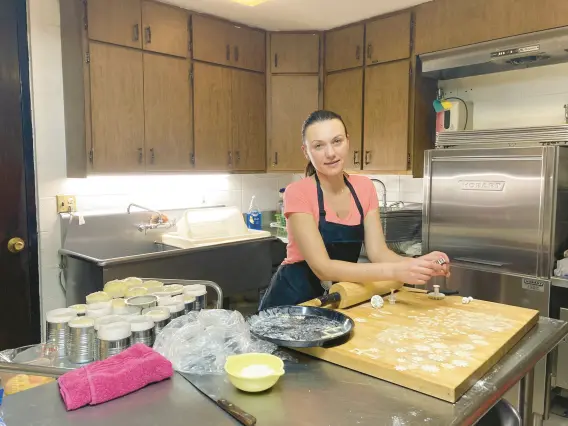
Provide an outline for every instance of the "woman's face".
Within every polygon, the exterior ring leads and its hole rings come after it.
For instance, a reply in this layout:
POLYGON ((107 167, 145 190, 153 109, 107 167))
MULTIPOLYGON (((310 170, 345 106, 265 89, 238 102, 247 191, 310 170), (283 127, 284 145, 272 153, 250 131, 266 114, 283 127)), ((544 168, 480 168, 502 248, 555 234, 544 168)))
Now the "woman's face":
POLYGON ((336 119, 332 119, 314 123, 306 129, 305 141, 302 148, 307 159, 310 160, 317 171, 322 174, 331 176, 343 173, 345 160, 349 154, 349 139, 345 132, 344 126, 340 120, 336 119))

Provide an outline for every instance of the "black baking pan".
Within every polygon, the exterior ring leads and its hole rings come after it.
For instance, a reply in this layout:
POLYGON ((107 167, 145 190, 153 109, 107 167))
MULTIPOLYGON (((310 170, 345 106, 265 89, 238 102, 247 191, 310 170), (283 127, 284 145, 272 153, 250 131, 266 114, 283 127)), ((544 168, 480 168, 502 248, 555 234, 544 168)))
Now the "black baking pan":
POLYGON ((271 342, 279 346, 296 348, 319 347, 331 347, 344 343, 349 339, 354 328, 354 323, 352 319, 341 313, 333 310, 317 307, 310 307, 289 305, 266 309, 248 318, 251 334, 257 338, 271 342))

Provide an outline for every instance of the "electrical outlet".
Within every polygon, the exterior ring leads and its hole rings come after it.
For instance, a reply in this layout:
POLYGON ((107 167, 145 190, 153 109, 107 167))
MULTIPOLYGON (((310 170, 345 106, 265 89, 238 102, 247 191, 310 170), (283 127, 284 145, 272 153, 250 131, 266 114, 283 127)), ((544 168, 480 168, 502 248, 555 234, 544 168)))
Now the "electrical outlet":
POLYGON ((77 211, 76 201, 76 197, 73 195, 56 195, 57 203, 57 209, 58 213, 68 213, 77 211))

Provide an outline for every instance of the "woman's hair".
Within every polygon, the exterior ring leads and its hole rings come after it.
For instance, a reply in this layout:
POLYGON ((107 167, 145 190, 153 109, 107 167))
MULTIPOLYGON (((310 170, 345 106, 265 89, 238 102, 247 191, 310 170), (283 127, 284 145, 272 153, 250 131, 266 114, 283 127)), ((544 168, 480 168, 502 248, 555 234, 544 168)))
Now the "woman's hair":
MULTIPOLYGON (((316 123, 335 119, 339 120, 343 124, 345 131, 346 136, 347 134, 347 128, 344 121, 340 115, 334 112, 326 110, 316 110, 310 114, 304 122, 302 126, 302 140, 305 144, 305 140, 307 128, 316 123)), ((310 160, 306 166, 305 173, 306 177, 314 175, 316 172, 315 168, 310 160)))

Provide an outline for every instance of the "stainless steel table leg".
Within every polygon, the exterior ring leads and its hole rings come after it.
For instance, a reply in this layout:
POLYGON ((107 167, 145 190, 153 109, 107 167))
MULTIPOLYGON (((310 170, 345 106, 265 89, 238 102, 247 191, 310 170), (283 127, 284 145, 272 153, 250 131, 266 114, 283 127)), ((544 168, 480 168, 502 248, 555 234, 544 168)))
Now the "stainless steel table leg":
POLYGON ((555 363, 555 358, 553 354, 554 351, 548 354, 546 358, 546 370, 545 393, 544 412, 543 416, 543 420, 548 420, 550 415, 551 404, 552 396, 552 368, 554 361, 555 363))
POLYGON ((519 394, 519 413, 521 417, 522 422, 522 426, 533 426, 534 422, 533 417, 533 399, 534 377, 534 370, 530 370, 520 381, 519 394))

